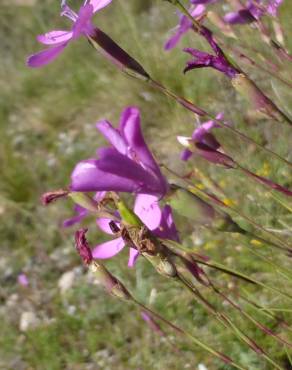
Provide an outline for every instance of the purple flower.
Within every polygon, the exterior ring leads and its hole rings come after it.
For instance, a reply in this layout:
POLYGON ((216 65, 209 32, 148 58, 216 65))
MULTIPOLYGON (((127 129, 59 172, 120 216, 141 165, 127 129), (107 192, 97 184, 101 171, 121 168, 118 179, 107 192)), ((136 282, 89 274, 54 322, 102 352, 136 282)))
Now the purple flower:
POLYGON ((190 0, 191 3, 195 5, 206 5, 211 4, 219 1, 217 0, 190 0))
POLYGON ((270 0, 267 7, 267 12, 271 15, 275 17, 277 17, 277 15, 278 7, 282 4, 283 0, 270 0))
POLYGON ((26 287, 29 285, 29 281, 27 275, 23 273, 22 273, 18 275, 17 280, 20 285, 26 287))
POLYGON ((200 33, 207 41, 215 53, 215 55, 210 54, 206 52, 191 48, 185 48, 184 51, 188 53, 194 57, 194 59, 187 62, 187 65, 184 70, 184 73, 196 68, 200 68, 209 67, 216 69, 224 73, 228 77, 232 79, 241 72, 231 64, 226 57, 224 53, 215 40, 211 31, 205 27, 201 25, 200 33))
MULTIPOLYGON (((176 27, 176 31, 173 36, 171 36, 165 44, 164 47, 165 50, 170 50, 176 46, 179 42, 185 33, 186 33, 191 29, 193 25, 191 21, 187 16, 180 14, 179 16, 180 18, 178 26, 176 27)), ((193 5, 189 10, 189 11, 193 18, 194 18, 198 17, 204 13, 205 9, 206 9, 204 5, 200 5, 204 3, 204 2, 205 1, 201 0, 202 2, 198 1, 197 3, 198 5, 194 7, 193 5)))
MULTIPOLYGON (((191 139, 194 142, 199 142, 204 144, 207 145, 215 150, 217 150, 220 146, 220 144, 215 137, 210 131, 214 128, 220 128, 221 126, 211 119, 210 121, 205 122, 195 129, 193 132, 191 139)), ((192 152, 188 149, 184 149, 181 154, 181 160, 186 161, 192 156, 193 152, 192 152)), ((220 120, 223 119, 224 114, 222 112, 218 114, 217 113, 216 119, 220 120)))
POLYGON ((61 15, 70 19, 74 23, 70 31, 62 30, 54 30, 42 35, 37 36, 37 40, 43 44, 49 46, 48 48, 36 54, 30 56, 27 61, 28 66, 33 67, 41 67, 49 63, 59 56, 61 53, 71 41, 75 40, 82 35, 89 36, 93 33, 94 29, 91 20, 94 14, 111 3, 112 0, 85 0, 83 6, 80 7, 78 14, 73 11, 66 3, 66 1, 62 1, 62 11, 61 15))
POLYGON ((102 191, 111 191, 150 194, 161 198, 165 195, 168 189, 168 185, 144 140, 141 129, 140 120, 140 114, 138 109, 134 107, 128 107, 122 113, 119 128, 115 129, 110 122, 104 120, 97 123, 97 127, 109 142, 111 147, 98 150, 99 159, 89 159, 78 163, 73 171, 71 178, 71 190, 79 192, 102 191))
POLYGON ((224 17, 224 22, 231 24, 246 24, 251 23, 258 20, 267 13, 275 17, 277 16, 277 11, 283 0, 269 0, 266 6, 262 0, 248 0, 245 7, 235 12, 227 13, 224 17))
MULTIPOLYGON (((165 206, 161 212, 157 198, 153 196, 140 194, 136 198, 134 209, 134 211, 148 228, 158 237, 178 241, 178 234, 175 226, 173 220, 170 206, 165 206)), ((111 258, 120 252, 126 244, 122 237, 117 238, 97 245, 92 252, 93 258, 104 259, 111 258)), ((114 234, 109 224, 112 220, 104 218, 101 218, 96 221, 98 226, 103 232, 113 235, 114 234)), ((140 253, 134 248, 130 247, 128 265, 129 267, 133 267, 140 253)), ((116 223, 118 228, 120 223, 116 223)))

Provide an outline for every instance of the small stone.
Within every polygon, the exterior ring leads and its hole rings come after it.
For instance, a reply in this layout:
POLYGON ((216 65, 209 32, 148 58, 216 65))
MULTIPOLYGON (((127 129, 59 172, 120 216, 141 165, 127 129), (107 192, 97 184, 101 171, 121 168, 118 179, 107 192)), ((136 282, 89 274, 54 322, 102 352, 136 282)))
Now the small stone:
POLYGON ((68 290, 72 288, 76 275, 75 271, 73 270, 63 273, 58 282, 58 286, 60 290, 61 294, 65 294, 68 290))
POLYGON ((28 330, 33 329, 40 325, 40 321, 37 317, 35 313, 31 311, 26 311, 21 314, 19 326, 20 331, 22 331, 24 332, 28 330))

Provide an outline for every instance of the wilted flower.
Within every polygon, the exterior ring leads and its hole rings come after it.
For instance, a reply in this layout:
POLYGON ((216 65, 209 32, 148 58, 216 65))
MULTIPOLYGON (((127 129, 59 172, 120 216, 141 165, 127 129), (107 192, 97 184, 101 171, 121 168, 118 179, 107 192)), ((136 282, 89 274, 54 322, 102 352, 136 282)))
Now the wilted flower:
POLYGON ((90 159, 79 162, 73 171, 71 178, 71 190, 76 192, 107 191, 138 193, 154 195, 160 198, 166 194, 168 187, 167 183, 145 142, 142 134, 140 122, 140 113, 138 109, 134 107, 128 107, 122 112, 119 128, 115 129, 110 122, 104 120, 97 123, 97 127, 110 143, 111 147, 98 150, 99 159, 90 159))
POLYGON ((200 33, 207 41, 215 53, 215 55, 209 54, 209 53, 192 48, 185 48, 184 51, 188 53, 194 57, 194 59, 187 62, 187 66, 185 67, 184 72, 187 72, 193 69, 199 68, 210 67, 224 73, 228 77, 232 79, 241 72, 226 58, 224 53, 214 39, 213 35, 211 31, 205 27, 201 26, 200 33))
POLYGON ((41 67, 49 63, 59 56, 61 53, 69 43, 83 35, 90 36, 94 31, 94 27, 91 22, 93 15, 100 10, 110 4, 112 0, 85 0, 83 5, 80 8, 78 14, 73 11, 66 3, 66 1, 62 1, 62 10, 61 15, 70 19, 74 23, 70 31, 62 30, 54 30, 42 35, 37 36, 37 40, 43 44, 50 47, 40 52, 29 57, 26 63, 31 67, 41 67))
POLYGON ((86 238, 86 235, 87 229, 84 228, 77 231, 76 230, 75 237, 75 241, 76 249, 84 263, 87 265, 89 265, 92 261, 93 259, 91 250, 86 238))
MULTIPOLYGON (((153 234, 161 238, 171 239, 177 241, 178 239, 178 235, 174 224, 170 207, 166 206, 161 210, 158 203, 158 199, 154 196, 141 194, 137 196, 135 203, 134 210, 135 213, 153 234)), ((101 259, 105 259, 110 258, 119 253, 124 247, 127 244, 121 235, 117 238, 100 244, 95 247, 92 252, 94 258, 101 259)), ((111 219, 101 218, 96 221, 100 229, 106 233, 113 235, 114 233, 110 225, 111 219)), ((139 255, 139 253, 136 248, 130 247, 128 266, 133 267, 139 255)), ((120 222, 115 222, 118 230, 120 227, 120 222)))

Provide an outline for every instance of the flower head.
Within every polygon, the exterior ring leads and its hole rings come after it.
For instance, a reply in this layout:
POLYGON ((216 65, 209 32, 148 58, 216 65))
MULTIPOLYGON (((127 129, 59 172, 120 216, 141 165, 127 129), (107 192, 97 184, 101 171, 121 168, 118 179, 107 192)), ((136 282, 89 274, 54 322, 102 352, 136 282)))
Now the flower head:
POLYGON ((98 159, 89 159, 78 163, 71 176, 71 190, 79 192, 100 191, 109 191, 124 192, 148 194, 163 197, 166 193, 168 189, 168 185, 148 147, 145 142, 142 134, 140 122, 140 114, 138 109, 134 107, 128 107, 122 112, 119 128, 115 129, 110 122, 104 120, 97 123, 97 127, 109 142, 112 146, 98 150, 98 159))
POLYGON ((33 67, 41 67, 49 63, 59 56, 69 43, 83 35, 88 36, 93 32, 94 28, 91 21, 94 14, 111 3, 112 0, 85 0, 83 5, 80 8, 78 14, 73 11, 66 3, 66 1, 62 1, 62 10, 61 15, 66 17, 73 22, 72 28, 68 31, 64 30, 54 30, 42 35, 37 36, 37 40, 41 43, 48 46, 48 48, 40 52, 30 56, 27 61, 28 66, 33 67))
MULTIPOLYGON (((156 197, 148 195, 137 195, 135 203, 134 212, 153 233, 155 235, 161 238, 178 241, 178 234, 172 217, 171 206, 166 206, 161 210, 158 203, 158 199, 156 197)), ((111 258, 120 252, 124 247, 126 243, 124 239, 123 240, 122 236, 100 244, 95 247, 92 252, 94 258, 103 259, 111 258)), ((96 220, 98 227, 104 232, 113 236, 114 233, 110 224, 112 220, 104 218, 101 218, 96 220)), ((128 266, 133 267, 139 255, 137 249, 130 247, 128 266)), ((115 224, 118 230, 120 226, 119 222, 114 221, 115 224)))

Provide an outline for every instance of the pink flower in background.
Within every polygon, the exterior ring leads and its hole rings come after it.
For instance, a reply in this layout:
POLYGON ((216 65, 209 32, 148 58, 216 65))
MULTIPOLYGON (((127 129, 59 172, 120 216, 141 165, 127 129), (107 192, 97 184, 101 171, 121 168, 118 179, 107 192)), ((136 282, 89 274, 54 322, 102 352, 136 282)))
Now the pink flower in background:
MULTIPOLYGON (((178 234, 172 217, 171 206, 166 206, 161 210, 158 203, 158 200, 155 196, 139 194, 136 198, 134 209, 135 214, 139 216, 143 223, 158 237, 178 241, 178 234)), ((102 259, 107 259, 112 257, 119 253, 125 246, 125 242, 121 236, 117 238, 97 245, 92 251, 93 258, 102 259)), ((101 218, 96 221, 99 228, 104 232, 111 235, 114 234, 109 224, 112 220, 104 218, 101 218)), ((128 266, 133 267, 140 253, 134 248, 130 248, 128 266)), ((120 223, 115 222, 118 228, 120 223)))
POLYGON ((61 15, 66 17, 72 21, 73 25, 70 31, 62 30, 54 30, 42 35, 37 36, 37 40, 41 43, 48 46, 48 48, 40 52, 30 56, 27 61, 28 66, 33 67, 41 67, 49 63, 59 56, 69 43, 83 35, 88 36, 91 34, 94 29, 91 20, 94 14, 110 4, 112 0, 85 0, 84 4, 80 8, 78 14, 73 11, 66 3, 66 1, 62 1, 62 10, 61 15))
POLYGON ((23 273, 22 273, 18 275, 17 280, 20 285, 26 287, 29 285, 29 281, 27 275, 23 273))

